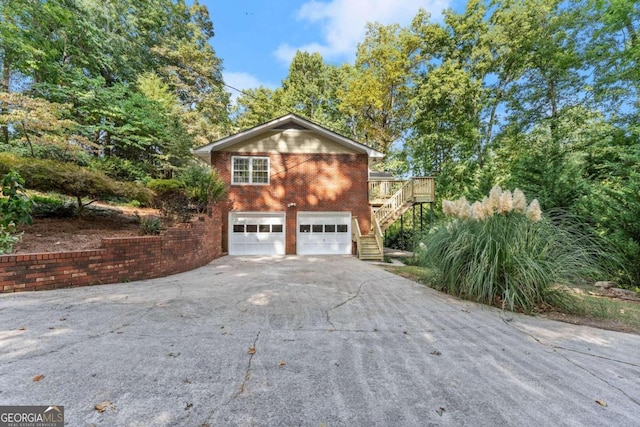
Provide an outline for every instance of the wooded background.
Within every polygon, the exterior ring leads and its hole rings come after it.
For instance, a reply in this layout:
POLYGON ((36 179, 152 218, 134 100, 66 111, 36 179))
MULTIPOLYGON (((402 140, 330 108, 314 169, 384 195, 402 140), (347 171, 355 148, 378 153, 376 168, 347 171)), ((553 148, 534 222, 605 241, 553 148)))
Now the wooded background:
POLYGON ((316 53, 297 52, 288 74, 277 89, 260 87, 245 91, 233 106, 222 78, 222 59, 215 54, 214 18, 197 2, 189 6, 182 0, 55 0, 0 0, 0 150, 19 156, 68 162, 105 173, 118 180, 143 182, 173 176, 194 161, 188 150, 285 114, 293 112, 387 154, 382 168, 399 176, 436 176, 438 198, 481 199, 494 184, 523 190, 529 197, 538 199, 544 211, 560 209, 609 242, 611 250, 622 252, 637 284, 640 273, 640 65, 640 5, 632 0, 469 0, 463 13, 445 12, 443 22, 434 22, 426 12, 418 10, 411 26, 369 24, 353 64, 333 65, 316 53))

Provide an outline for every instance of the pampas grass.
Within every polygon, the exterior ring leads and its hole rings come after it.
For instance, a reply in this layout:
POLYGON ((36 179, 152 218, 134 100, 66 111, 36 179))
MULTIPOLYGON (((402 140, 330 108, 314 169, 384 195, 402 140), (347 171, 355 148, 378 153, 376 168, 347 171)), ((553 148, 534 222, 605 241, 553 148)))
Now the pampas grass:
POLYGON ((441 289, 458 296, 488 304, 499 304, 504 308, 529 312, 541 305, 565 306, 569 301, 561 285, 569 285, 587 280, 600 280, 607 277, 602 262, 607 256, 591 237, 581 232, 579 227, 558 226, 543 216, 538 201, 534 200, 527 207, 525 195, 518 189, 512 194, 495 187, 489 197, 470 205, 462 199, 448 205, 457 207, 447 212, 454 218, 447 223, 433 230, 424 238, 419 251, 419 263, 437 270, 441 289))

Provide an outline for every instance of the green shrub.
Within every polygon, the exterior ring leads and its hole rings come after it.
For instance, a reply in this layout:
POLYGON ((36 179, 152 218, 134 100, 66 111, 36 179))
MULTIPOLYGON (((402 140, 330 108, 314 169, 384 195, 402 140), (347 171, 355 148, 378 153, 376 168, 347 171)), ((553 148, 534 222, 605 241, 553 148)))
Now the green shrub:
POLYGON ((12 169, 17 170, 24 179, 26 188, 46 192, 53 191, 76 198, 79 212, 85 205, 81 199, 86 198, 94 200, 117 196, 138 200, 143 203, 149 203, 153 196, 153 192, 139 184, 115 181, 105 175, 71 163, 65 163, 56 161, 17 157, 6 153, 0 153, 0 173, 6 173, 12 169))
POLYGON ((0 201, 0 224, 6 228, 10 223, 17 224, 32 224, 32 219, 31 212, 32 202, 26 194, 23 187, 24 181, 16 171, 12 170, 4 176, 1 183, 2 185, 0 201))
POLYGON ((208 206, 213 203, 221 200, 226 197, 227 191, 225 183, 221 180, 216 171, 206 166, 196 165, 191 165, 182 172, 178 177, 184 184, 185 188, 185 192, 190 202, 198 213, 204 213, 208 206))
POLYGON ((161 231, 162 227, 162 222, 160 218, 154 217, 145 217, 140 220, 140 229, 144 235, 159 235, 161 231))
POLYGON ((62 197, 57 197, 37 195, 32 195, 31 199, 33 203, 32 214, 35 218, 66 218, 74 216, 76 210, 73 204, 68 202, 62 197))
POLYGON ((19 157, 27 158, 46 159, 68 163, 74 163, 80 166, 85 166, 89 165, 90 155, 80 150, 69 150, 53 144, 34 144, 31 146, 22 143, 18 144, 0 145, 0 151, 9 153, 19 157))
POLYGON ((463 198, 455 202, 445 201, 442 206, 445 214, 455 217, 445 224, 432 230, 420 245, 419 262, 423 265, 435 268, 440 276, 438 281, 440 289, 461 297, 489 304, 499 304, 511 310, 520 309, 529 312, 540 305, 549 304, 561 307, 569 301, 560 286, 609 277, 606 261, 615 262, 615 257, 607 255, 590 236, 581 232, 580 228, 554 224, 551 220, 542 217, 539 205, 536 200, 527 205, 524 194, 516 189, 513 196, 509 191, 503 193, 499 187, 494 187, 489 198, 471 205, 463 198))
POLYGON ((149 181, 147 187, 156 193, 152 203, 155 208, 159 209, 163 217, 170 221, 187 222, 192 218, 194 213, 189 206, 189 199, 186 194, 184 183, 178 180, 172 179, 157 179, 149 181))
POLYGON ((162 194, 170 194, 176 192, 184 192, 184 183, 179 180, 175 179, 156 179, 150 180, 147 184, 147 188, 152 190, 156 193, 156 197, 162 194))
POLYGON ((15 245, 20 241, 22 237, 22 233, 17 233, 16 231, 15 224, 10 223, 6 226, 0 224, 0 254, 8 254, 12 252, 15 245))

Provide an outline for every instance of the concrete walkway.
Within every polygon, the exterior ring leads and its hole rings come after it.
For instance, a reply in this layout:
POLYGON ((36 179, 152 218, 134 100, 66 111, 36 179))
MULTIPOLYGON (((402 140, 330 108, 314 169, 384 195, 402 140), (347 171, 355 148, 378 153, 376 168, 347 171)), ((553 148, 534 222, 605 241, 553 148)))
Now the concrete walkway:
POLYGON ((635 426, 640 425, 640 337, 512 314, 451 298, 351 257, 223 257, 198 270, 162 279, 132 283, 0 296, 0 405, 64 405, 67 426, 421 426, 432 425, 455 426, 635 426), (93 409, 103 402, 104 413, 93 409), (40 381, 32 381, 35 375, 45 375, 40 381))

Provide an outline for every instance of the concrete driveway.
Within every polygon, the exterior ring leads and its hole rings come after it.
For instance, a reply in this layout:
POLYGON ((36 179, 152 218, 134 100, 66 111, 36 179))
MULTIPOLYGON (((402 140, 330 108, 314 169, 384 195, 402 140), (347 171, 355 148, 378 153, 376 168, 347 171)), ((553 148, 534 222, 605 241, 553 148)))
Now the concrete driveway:
POLYGON ((351 257, 223 257, 202 268, 166 278, 132 283, 0 296, 0 405, 63 405, 68 426, 254 426, 370 426, 481 425, 544 426, 554 425, 635 426, 640 425, 640 337, 512 314, 451 298, 351 257), (104 413, 93 409, 104 402, 104 413), (45 375, 40 381, 32 381, 35 375, 45 375))

